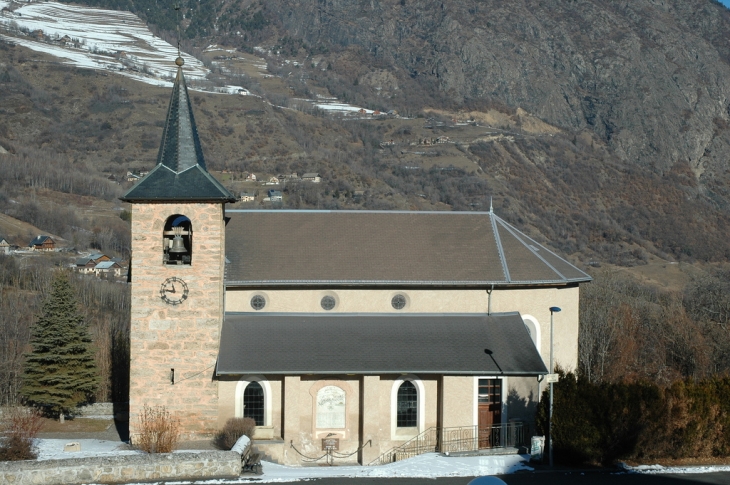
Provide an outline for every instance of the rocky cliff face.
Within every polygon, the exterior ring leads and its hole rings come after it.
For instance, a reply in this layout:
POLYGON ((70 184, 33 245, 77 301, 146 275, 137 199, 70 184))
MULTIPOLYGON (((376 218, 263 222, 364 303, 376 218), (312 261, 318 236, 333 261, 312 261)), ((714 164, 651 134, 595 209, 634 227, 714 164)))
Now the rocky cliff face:
POLYGON ((697 177, 722 173, 730 151, 730 132, 726 129, 730 113, 730 10, 707 0, 638 0, 627 2, 596 0, 555 1, 445 0, 329 0, 314 2, 275 0, 268 8, 279 13, 284 30, 313 44, 357 45, 363 47, 379 62, 384 62, 407 89, 408 79, 432 84, 444 98, 457 104, 480 98, 497 99, 512 107, 520 107, 557 126, 573 131, 590 130, 606 141, 619 157, 663 172, 679 161, 688 163, 697 177))

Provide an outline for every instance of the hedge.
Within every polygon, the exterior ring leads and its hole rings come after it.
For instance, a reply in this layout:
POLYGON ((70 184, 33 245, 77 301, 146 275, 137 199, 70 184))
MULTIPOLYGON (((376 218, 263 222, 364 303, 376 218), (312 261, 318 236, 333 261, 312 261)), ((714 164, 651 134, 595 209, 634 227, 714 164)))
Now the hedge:
MULTIPOLYGON (((717 377, 699 382, 679 381, 666 388, 652 383, 593 383, 572 373, 559 372, 561 379, 554 387, 553 440, 555 461, 567 464, 592 463, 608 464, 627 459, 641 460, 665 458, 709 458, 730 456, 730 377, 717 377)), ((548 435, 549 390, 546 390, 541 401, 537 418, 538 432, 548 435)))

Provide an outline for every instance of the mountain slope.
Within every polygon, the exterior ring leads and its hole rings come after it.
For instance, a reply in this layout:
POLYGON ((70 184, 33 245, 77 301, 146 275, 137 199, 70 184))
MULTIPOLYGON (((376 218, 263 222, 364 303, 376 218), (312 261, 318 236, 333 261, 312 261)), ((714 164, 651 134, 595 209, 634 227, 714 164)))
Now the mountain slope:
MULTIPOLYGON (((204 2, 182 2, 184 35, 221 39, 250 48, 261 43, 281 52, 312 56, 325 51, 336 72, 350 81, 369 83, 394 106, 404 109, 410 104, 459 106, 493 100, 514 108, 520 107, 552 124, 571 130, 590 130, 604 140, 620 158, 664 171, 678 161, 689 163, 698 178, 708 170, 710 177, 721 170, 721 161, 730 151, 727 130, 730 90, 730 10, 711 0, 640 0, 629 2, 590 0, 539 2, 520 0, 506 3, 498 0, 331 0, 305 3, 293 0, 237 1, 208 0, 204 2), (402 94, 416 89, 417 84, 430 95, 425 99, 402 94), (341 52, 356 47, 360 55, 341 52), (401 89, 389 90, 387 85, 398 85, 401 89), (371 76, 375 69, 386 76, 371 76)), ((157 2, 138 0, 126 6, 168 29, 175 16, 157 2)), ((88 0, 93 4, 115 4, 110 0, 88 0)))
POLYGON ((678 161, 689 163, 697 175, 719 168, 716 153, 729 154, 727 130, 717 137, 715 119, 728 121, 730 90, 730 10, 705 0, 655 2, 647 0, 624 2, 591 0, 546 2, 457 1, 421 0, 367 2, 340 0, 303 4, 282 0, 267 3, 271 11, 277 6, 285 32, 313 44, 357 45, 391 67, 400 81, 409 78, 436 87, 441 100, 458 106, 468 100, 496 99, 512 107, 521 107, 548 122, 573 131, 587 129, 599 135, 620 158, 664 171, 678 161))
MULTIPOLYGON (((210 2, 212 24, 197 14, 192 4, 183 7, 183 26, 190 37, 192 25, 216 35, 193 39, 202 48, 212 40, 228 43, 228 58, 253 52, 267 61, 269 74, 240 81, 275 105, 296 108, 298 97, 327 95, 372 108, 397 109, 411 118, 340 119, 277 108, 254 97, 194 95, 196 116, 210 167, 233 171, 224 181, 241 190, 236 178, 245 170, 269 176, 279 173, 317 171, 324 177, 322 185, 290 185, 284 188, 286 207, 445 210, 484 210, 492 204, 499 215, 533 236, 585 261, 600 260, 623 264, 642 264, 650 253, 666 258, 725 260, 730 256, 730 175, 727 169, 730 136, 728 44, 728 10, 708 1, 562 2, 431 1, 423 0, 353 2, 344 0, 296 4, 290 0, 210 2), (430 145, 441 136, 448 143, 430 145)), ((113 171, 153 164, 166 98, 165 90, 145 88, 48 64, 20 62, 26 55, 17 47, 6 50, 5 101, 19 107, 0 123, 0 137, 64 153, 87 166, 113 171), (97 128, 95 136, 107 149, 93 150, 85 131, 76 133, 67 118, 97 128), (86 109, 71 112, 63 97, 83 96, 84 90, 92 96, 86 109), (59 89, 58 75, 79 80, 59 89)))

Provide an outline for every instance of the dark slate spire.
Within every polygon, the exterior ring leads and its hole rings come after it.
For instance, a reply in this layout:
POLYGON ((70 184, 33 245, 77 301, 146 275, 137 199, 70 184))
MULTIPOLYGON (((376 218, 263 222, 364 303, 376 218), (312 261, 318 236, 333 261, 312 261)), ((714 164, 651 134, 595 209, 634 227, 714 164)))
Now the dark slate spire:
POLYGON ((179 56, 175 62, 178 68, 159 151, 155 168, 120 199, 129 202, 157 200, 176 201, 198 201, 202 200, 228 202, 235 202, 235 197, 207 172, 193 113, 182 69, 183 59, 179 56))
POLYGON ((175 60, 178 67, 177 74, 173 89, 162 140, 157 159, 157 163, 165 166, 178 173, 197 165, 205 169, 205 163, 197 131, 182 69, 183 59, 179 57, 175 60))

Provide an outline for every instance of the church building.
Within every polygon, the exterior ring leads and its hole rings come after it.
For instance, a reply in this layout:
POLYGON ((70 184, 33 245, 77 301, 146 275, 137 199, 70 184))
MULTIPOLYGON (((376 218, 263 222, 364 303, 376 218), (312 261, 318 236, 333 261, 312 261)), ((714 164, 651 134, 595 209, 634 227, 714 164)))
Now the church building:
POLYGON ((231 417, 252 417, 256 422, 256 446, 271 458, 285 464, 301 464, 325 455, 337 463, 367 463, 397 458, 398 447, 415 438, 435 434, 443 445, 472 440, 480 447, 516 445, 534 433, 534 414, 551 354, 551 307, 563 310, 554 314, 554 361, 569 370, 577 367, 579 284, 592 278, 490 212, 327 211, 237 210, 226 206, 237 199, 207 172, 180 59, 156 167, 121 198, 132 205, 130 430, 134 439, 137 416, 144 406, 162 406, 180 418, 185 438, 211 437, 231 417))

